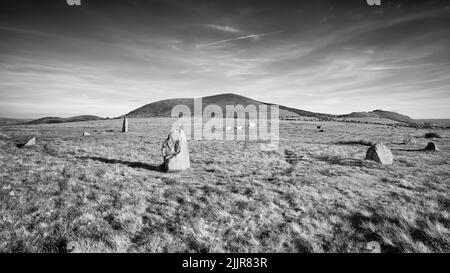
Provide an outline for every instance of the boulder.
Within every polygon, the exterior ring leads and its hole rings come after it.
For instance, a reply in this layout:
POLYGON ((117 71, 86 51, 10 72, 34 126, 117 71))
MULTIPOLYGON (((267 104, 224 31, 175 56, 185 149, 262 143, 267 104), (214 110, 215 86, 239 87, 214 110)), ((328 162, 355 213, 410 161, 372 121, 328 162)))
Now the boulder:
POLYGON ((393 162, 393 155, 391 151, 388 147, 381 143, 377 143, 373 145, 367 150, 366 156, 366 160, 371 160, 375 161, 384 165, 391 165, 393 162))
POLYGON ((128 132, 128 122, 127 118, 124 118, 123 122, 122 131, 124 133, 128 132))
POLYGON ((190 166, 190 159, 187 141, 187 139, 183 130, 184 129, 178 128, 180 129, 172 129, 167 138, 163 143, 162 148, 163 161, 164 169, 169 172, 180 171, 187 170, 190 166))
POLYGON ((84 133, 83 131, 83 136, 86 137, 86 136, 90 136, 90 133, 86 131, 84 133))
POLYGON ((436 143, 430 142, 429 142, 426 147, 425 150, 430 151, 436 151, 438 150, 436 145, 434 144, 436 143))

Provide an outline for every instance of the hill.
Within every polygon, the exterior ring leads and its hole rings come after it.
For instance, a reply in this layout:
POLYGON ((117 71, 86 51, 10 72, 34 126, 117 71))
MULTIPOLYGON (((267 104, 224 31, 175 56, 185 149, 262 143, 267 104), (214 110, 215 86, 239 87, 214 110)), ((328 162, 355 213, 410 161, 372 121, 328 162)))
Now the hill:
POLYGON ((46 117, 26 122, 26 124, 33 124, 31 125, 40 124, 49 124, 62 123, 73 122, 90 121, 97 120, 101 120, 105 119, 97 116, 87 115, 80 115, 82 116, 77 116, 68 118, 54 117, 46 117))
MULTIPOLYGON (((191 113, 193 113, 194 99, 192 98, 177 98, 175 99, 162 100, 145 105, 125 115, 126 117, 133 118, 165 117, 170 117, 171 115, 172 108, 178 105, 185 105, 191 109, 191 113)), ((221 107, 225 116, 226 114, 226 105, 241 105, 245 107, 249 105, 265 105, 269 107, 274 104, 259 101, 243 96, 231 93, 227 93, 210 96, 202 97, 202 111, 208 105, 213 104, 221 107)), ((307 111, 291 108, 285 106, 279 105, 280 118, 288 117, 309 116, 329 116, 325 114, 319 114, 307 111)))
POLYGON ((345 115, 340 116, 338 117, 351 118, 377 118, 390 120, 405 123, 417 123, 417 121, 408 116, 393 112, 381 110, 373 110, 375 111, 367 112, 355 112, 345 115))
MULTIPOLYGON (((312 112, 279 105, 280 113, 280 118, 285 118, 290 117, 294 118, 299 117, 313 117, 321 119, 346 118, 378 119, 390 121, 394 121, 403 123, 414 124, 418 122, 408 116, 393 112, 381 110, 376 110, 369 112, 354 112, 349 114, 337 116, 329 114, 312 112)), ((174 99, 163 100, 151 103, 134 110, 124 116, 131 118, 171 117, 172 108, 178 105, 185 105, 191 109, 191 113, 193 113, 194 99, 192 98, 178 98, 174 99)), ((227 93, 210 96, 202 97, 203 107, 202 111, 207 105, 214 104, 221 107, 225 116, 226 105, 241 105, 245 107, 249 105, 265 105, 269 106, 275 104, 258 101, 247 97, 231 93, 227 93)))

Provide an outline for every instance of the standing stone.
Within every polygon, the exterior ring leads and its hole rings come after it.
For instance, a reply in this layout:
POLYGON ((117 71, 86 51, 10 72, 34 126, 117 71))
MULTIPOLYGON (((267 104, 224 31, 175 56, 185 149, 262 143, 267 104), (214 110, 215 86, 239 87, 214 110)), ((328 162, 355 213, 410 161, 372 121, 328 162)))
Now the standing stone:
POLYGON ((435 144, 436 143, 430 142, 429 142, 426 147, 425 150, 430 151, 436 151, 438 150, 435 144))
POLYGON ((388 147, 381 143, 377 143, 373 145, 367 150, 366 156, 366 160, 371 160, 375 161, 384 165, 391 165, 393 162, 393 155, 391 151, 388 147))
POLYGON ((170 133, 167 138, 163 143, 162 148, 162 153, 164 162, 164 166, 165 170, 169 172, 180 171, 187 170, 190 166, 190 160, 188 146, 186 137, 182 128, 178 129, 173 129, 170 133))
POLYGON ((127 118, 124 118, 123 122, 122 131, 123 133, 127 133, 128 131, 128 122, 127 118))

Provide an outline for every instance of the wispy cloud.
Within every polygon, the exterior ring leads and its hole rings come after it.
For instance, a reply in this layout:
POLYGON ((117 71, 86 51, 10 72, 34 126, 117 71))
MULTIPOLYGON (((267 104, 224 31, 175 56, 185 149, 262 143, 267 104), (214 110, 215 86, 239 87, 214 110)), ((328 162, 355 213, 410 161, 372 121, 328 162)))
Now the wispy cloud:
POLYGON ((276 31, 274 32, 262 33, 246 35, 247 36, 242 36, 234 38, 226 39, 214 42, 203 44, 198 45, 195 47, 200 48, 217 45, 234 41, 249 39, 253 41, 259 40, 260 37, 276 34, 281 32, 283 31, 276 31))
POLYGON ((239 29, 228 26, 217 25, 213 24, 206 24, 205 27, 215 30, 231 33, 238 34, 236 33, 241 33, 244 32, 239 29))

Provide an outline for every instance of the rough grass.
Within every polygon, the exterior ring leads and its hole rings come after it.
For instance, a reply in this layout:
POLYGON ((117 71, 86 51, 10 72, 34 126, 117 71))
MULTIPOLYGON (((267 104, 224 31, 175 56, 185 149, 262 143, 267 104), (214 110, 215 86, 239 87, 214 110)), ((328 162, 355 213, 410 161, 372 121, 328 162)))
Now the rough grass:
POLYGON ((121 120, 115 120, 48 125, 1 127, 1 134, 8 135, 0 143, 0 252, 363 252, 370 241, 380 242, 382 252, 450 252, 449 131, 438 131, 443 138, 435 140, 440 152, 419 151, 425 146, 424 131, 408 128, 388 129, 384 126, 322 122, 323 133, 317 133, 317 124, 308 122, 282 121, 280 125, 280 147, 274 151, 260 149, 260 142, 226 141, 189 141, 192 169, 177 174, 160 172, 158 167, 161 162, 160 147, 169 130, 171 119, 129 119, 129 134, 120 134, 121 120), (364 143, 351 142, 355 139, 387 143, 395 157, 394 166, 385 166, 363 160, 367 149, 364 143), (38 143, 35 147, 19 149, 13 145, 35 135, 38 143), (408 136, 415 136, 415 144, 399 145, 408 136), (81 137, 84 131, 90 131, 91 137, 81 137))

